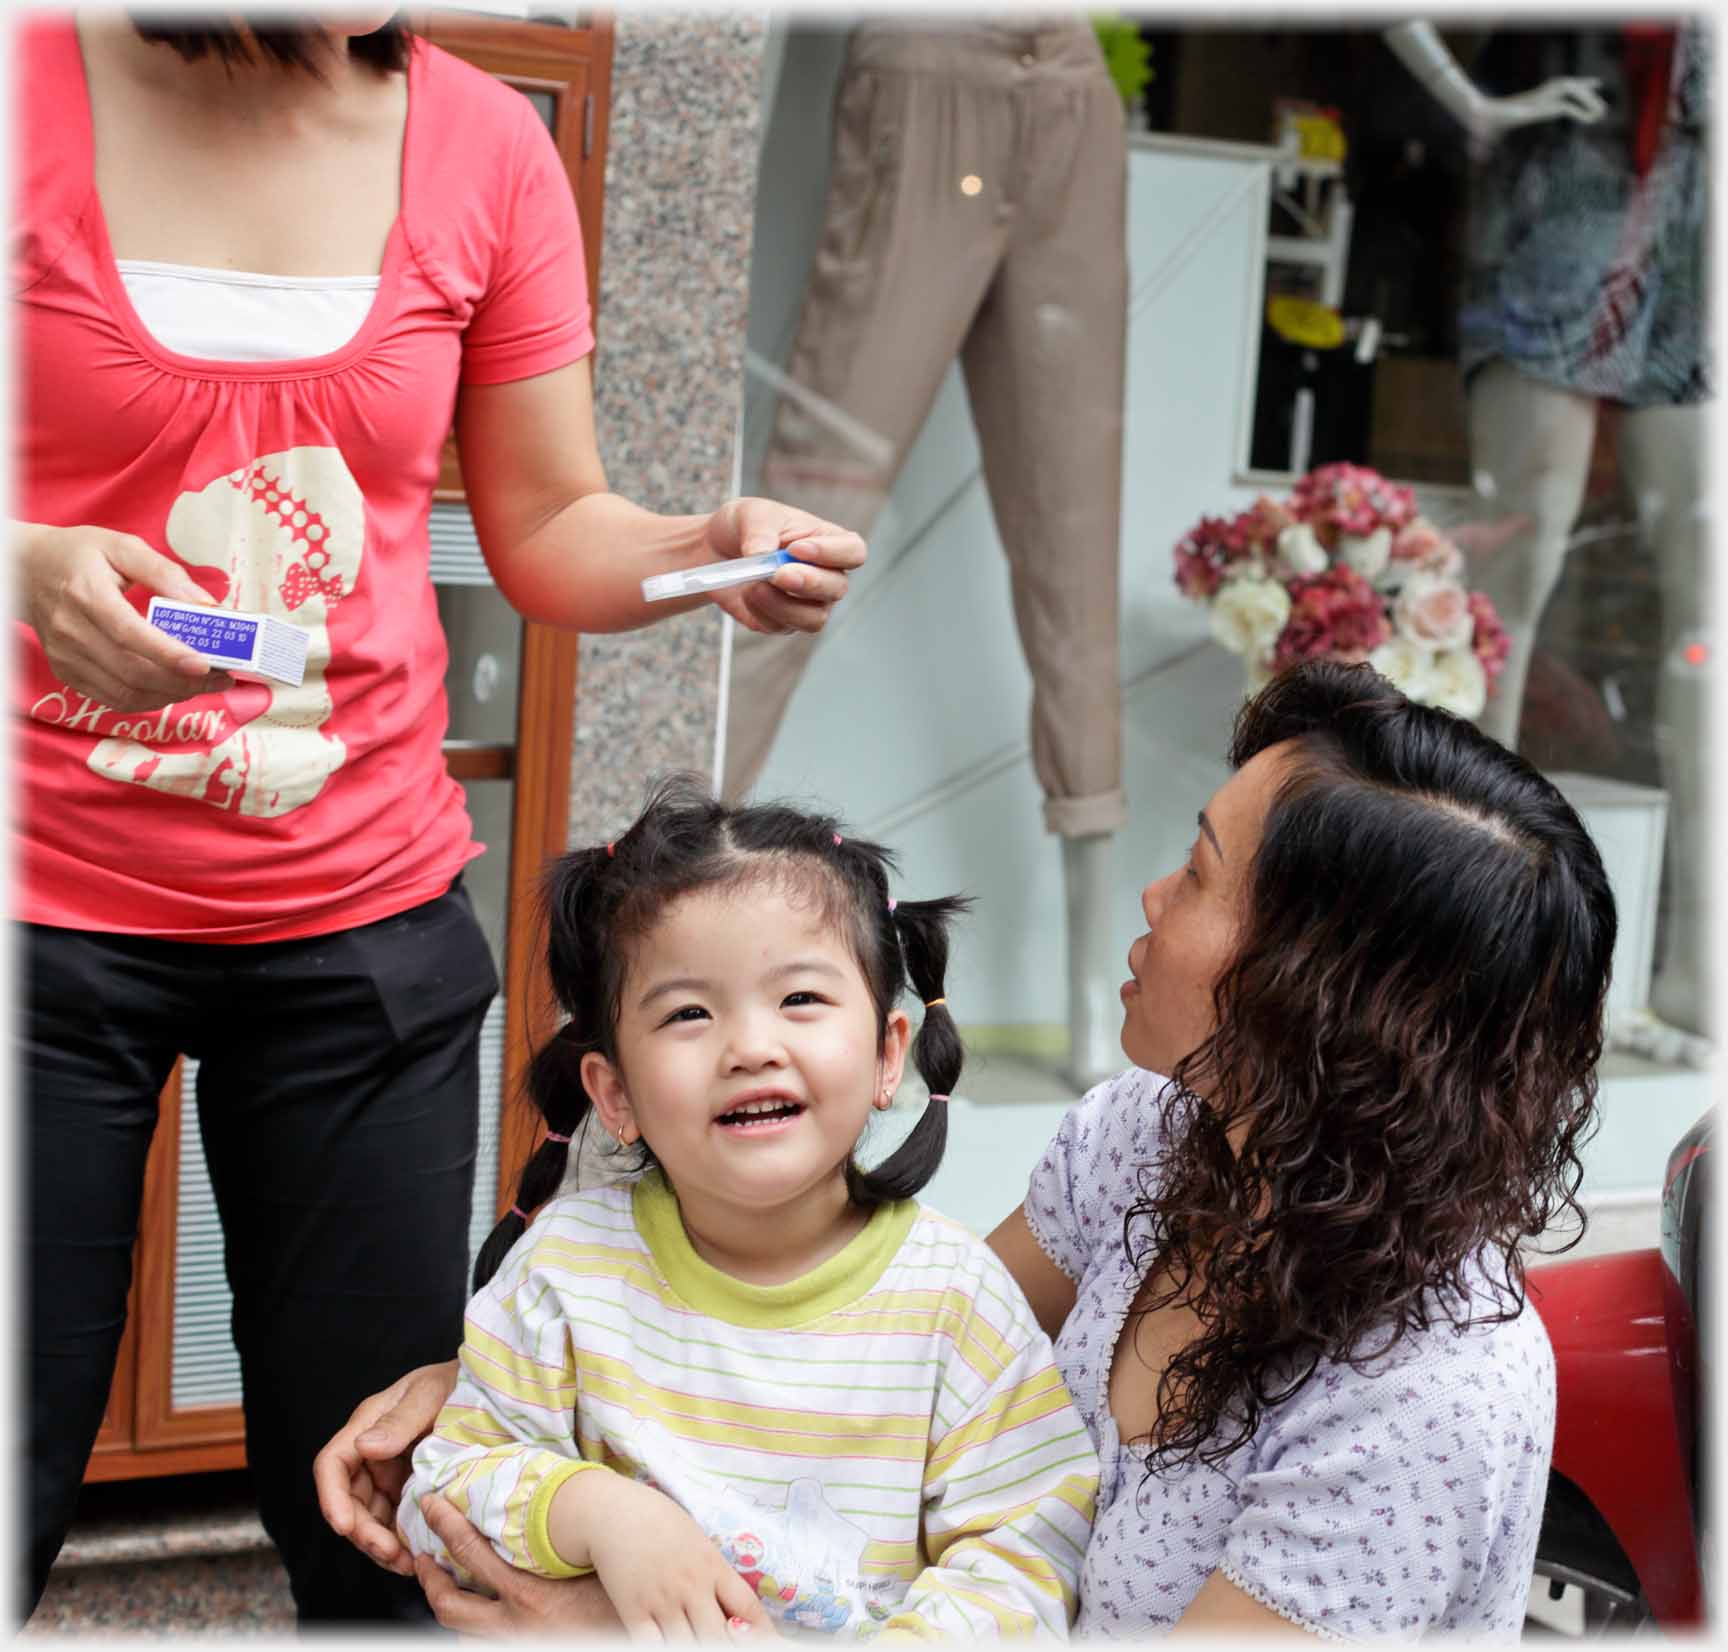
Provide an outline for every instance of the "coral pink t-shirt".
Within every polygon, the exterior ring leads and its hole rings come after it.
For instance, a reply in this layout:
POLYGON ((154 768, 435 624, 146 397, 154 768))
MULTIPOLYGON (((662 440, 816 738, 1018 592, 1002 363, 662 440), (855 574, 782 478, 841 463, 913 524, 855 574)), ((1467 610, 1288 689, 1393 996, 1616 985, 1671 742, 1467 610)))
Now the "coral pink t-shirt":
POLYGON ((368 923, 436 897, 479 848, 444 758, 446 649, 429 572, 428 519, 443 439, 451 427, 458 384, 504 383, 563 367, 593 349, 579 227, 568 181, 550 137, 525 98, 473 67, 416 39, 411 52, 399 215, 388 237, 376 300, 357 334, 331 354, 297 361, 222 363, 179 356, 157 344, 134 313, 116 268, 93 178, 91 121, 79 42, 70 20, 34 20, 17 36, 15 310, 18 349, 17 516, 28 522, 125 530, 174 558, 223 606, 271 613, 312 633, 302 686, 243 684, 146 713, 116 713, 58 682, 31 628, 17 624, 14 677, 21 918, 42 924, 216 942, 283 940, 368 923))

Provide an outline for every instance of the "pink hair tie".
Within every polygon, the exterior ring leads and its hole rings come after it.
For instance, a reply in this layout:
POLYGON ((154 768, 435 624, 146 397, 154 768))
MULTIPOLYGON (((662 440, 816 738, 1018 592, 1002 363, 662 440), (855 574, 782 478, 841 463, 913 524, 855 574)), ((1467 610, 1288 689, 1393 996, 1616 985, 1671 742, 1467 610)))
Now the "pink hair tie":
POLYGON ((887 902, 887 910, 891 916, 895 911, 897 906, 897 899, 890 897, 887 902))
POLYGON ((573 1138, 569 1135, 548 1131, 545 1136, 545 1140, 551 1142, 564 1144, 568 1144, 573 1138))
POLYGON ((511 1213, 521 1219, 525 1225, 529 1223, 530 1219, 529 1215, 518 1206, 513 1204, 511 1208, 511 1213))
POLYGON ((841 846, 843 841, 841 834, 833 833, 833 842, 835 847, 841 846))
POLYGON ((609 842, 606 846, 606 851, 610 859, 614 856, 615 843, 609 842))
POLYGON ((951 1099, 949 1095, 940 1093, 932 1093, 927 1097, 928 1101, 935 1102, 937 1101, 946 1102, 951 1099))

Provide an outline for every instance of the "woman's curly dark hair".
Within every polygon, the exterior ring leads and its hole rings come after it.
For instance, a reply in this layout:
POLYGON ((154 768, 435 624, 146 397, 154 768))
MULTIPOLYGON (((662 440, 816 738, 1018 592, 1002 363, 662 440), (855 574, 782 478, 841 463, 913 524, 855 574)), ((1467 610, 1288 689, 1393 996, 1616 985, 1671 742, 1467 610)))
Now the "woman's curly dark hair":
POLYGON ((1242 940, 1214 990, 1215 1033, 1177 1064, 1162 1104, 1166 1147, 1124 1222, 1124 1241, 1150 1287, 1140 1311, 1187 1302, 1202 1327, 1161 1376, 1150 1463, 1222 1462, 1327 1359, 1361 1366, 1442 1316, 1456 1326, 1510 1319, 1523 1309, 1524 1275, 1518 1246, 1566 1211, 1579 1220, 1580 1146, 1595 1125, 1596 1066, 1617 916, 1600 856, 1573 809, 1541 773, 1466 722, 1409 701, 1369 668, 1310 662, 1275 679, 1239 712, 1229 756, 1234 768, 1287 741, 1294 757, 1273 795, 1249 879, 1242 940))

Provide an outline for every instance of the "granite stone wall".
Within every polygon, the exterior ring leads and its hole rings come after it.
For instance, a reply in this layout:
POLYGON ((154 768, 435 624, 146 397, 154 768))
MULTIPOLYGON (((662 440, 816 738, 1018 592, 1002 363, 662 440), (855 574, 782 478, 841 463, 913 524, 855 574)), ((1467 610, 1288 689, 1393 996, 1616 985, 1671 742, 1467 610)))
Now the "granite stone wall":
MULTIPOLYGON (((614 490, 650 509, 674 514, 711 510, 731 493, 742 373, 768 18, 751 13, 630 13, 617 13, 596 363, 596 406, 601 453, 614 490)), ((648 780, 670 769, 712 770, 722 617, 710 607, 624 636, 582 639, 572 771, 571 842, 608 838, 633 818, 648 780)))

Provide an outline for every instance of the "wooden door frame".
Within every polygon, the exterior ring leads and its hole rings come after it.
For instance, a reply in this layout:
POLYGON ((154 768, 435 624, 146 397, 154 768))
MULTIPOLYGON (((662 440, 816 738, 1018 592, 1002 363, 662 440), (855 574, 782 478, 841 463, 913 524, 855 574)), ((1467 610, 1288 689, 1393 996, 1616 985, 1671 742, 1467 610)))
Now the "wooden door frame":
MULTIPOLYGON (((524 1097, 524 1080, 532 1049, 554 1029, 555 1009, 539 952, 537 927, 530 917, 543 864, 567 848, 571 753, 578 674, 578 637, 570 631, 524 622, 519 680, 518 722, 512 769, 516 792, 512 814, 503 995, 508 1010, 500 1094, 498 1167, 495 1212, 500 1218, 511 1206, 520 1168, 533 1151, 544 1125, 524 1097)), ((527 89, 551 91, 573 119, 561 120, 557 145, 567 173, 577 179, 576 200, 584 237, 584 263, 597 346, 600 335, 600 271, 614 39, 611 16, 597 12, 580 32, 539 25, 435 13, 416 19, 416 32, 477 66, 527 89), (570 53, 558 47, 574 31, 592 42, 581 112, 571 110, 570 53)), ((439 501, 462 501, 459 460, 450 448, 435 496, 439 501)))

